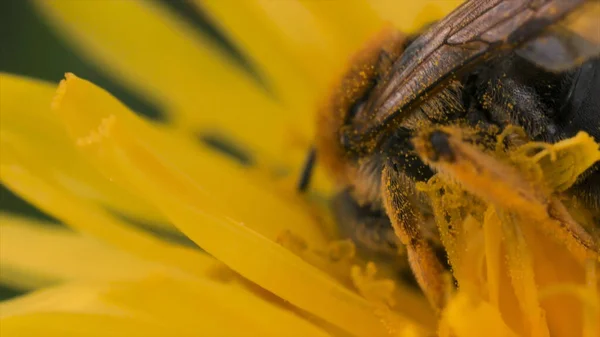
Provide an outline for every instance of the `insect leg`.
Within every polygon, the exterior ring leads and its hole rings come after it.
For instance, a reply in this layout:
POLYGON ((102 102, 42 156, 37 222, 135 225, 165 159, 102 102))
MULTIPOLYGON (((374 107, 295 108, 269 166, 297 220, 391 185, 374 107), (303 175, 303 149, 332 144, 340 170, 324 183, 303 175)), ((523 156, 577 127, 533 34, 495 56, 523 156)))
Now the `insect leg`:
POLYGON ((460 183, 465 190, 498 207, 509 211, 519 216, 529 222, 535 223, 537 227, 566 243, 567 248, 575 255, 583 259, 589 258, 598 259, 600 252, 598 244, 590 234, 573 218, 557 195, 550 194, 542 189, 540 184, 533 183, 515 167, 483 151, 479 148, 463 140, 460 129, 454 128, 446 128, 437 131, 427 132, 413 139, 416 150, 424 161, 435 169, 443 177, 460 183))
POLYGON ((420 229, 421 220, 419 214, 415 209, 410 200, 409 193, 405 188, 399 173, 390 165, 386 165, 383 170, 382 177, 382 192, 386 211, 396 234, 406 247, 410 266, 419 285, 434 308, 440 310, 446 305, 445 293, 444 268, 431 245, 425 238, 420 229))
POLYGON ((369 206, 360 206, 354 199, 348 190, 339 193, 333 200, 332 207, 336 221, 339 225, 342 236, 350 238, 356 244, 358 248, 369 252, 373 252, 380 255, 397 257, 399 241, 392 228, 389 219, 383 210, 379 211, 373 209, 369 206))

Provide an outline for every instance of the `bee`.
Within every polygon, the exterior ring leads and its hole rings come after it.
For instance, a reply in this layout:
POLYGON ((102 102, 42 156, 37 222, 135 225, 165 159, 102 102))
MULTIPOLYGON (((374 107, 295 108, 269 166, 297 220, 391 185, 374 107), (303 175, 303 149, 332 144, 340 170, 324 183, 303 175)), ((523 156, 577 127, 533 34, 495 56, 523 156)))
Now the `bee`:
MULTIPOLYGON (((378 254, 396 256, 399 247, 405 247, 411 273, 435 309, 442 309, 445 303, 443 272, 447 269, 429 198, 415 187, 418 182, 425 182, 435 174, 435 165, 426 165, 440 158, 451 161, 453 154, 448 133, 433 130, 426 138, 435 157, 421 158, 412 141, 423 130, 443 126, 467 125, 495 136, 511 125, 521 126, 530 140, 554 143, 584 131, 600 142, 600 51, 599 0, 474 0, 465 2, 444 18, 428 26, 419 34, 407 36, 391 28, 385 29, 350 61, 350 68, 337 85, 319 113, 315 146, 310 152, 298 186, 300 191, 307 189, 316 155, 342 189, 332 202, 332 209, 342 233, 352 238, 358 246, 378 254)), ((593 210, 600 210, 600 170, 597 164, 590 168, 568 192, 593 210)))

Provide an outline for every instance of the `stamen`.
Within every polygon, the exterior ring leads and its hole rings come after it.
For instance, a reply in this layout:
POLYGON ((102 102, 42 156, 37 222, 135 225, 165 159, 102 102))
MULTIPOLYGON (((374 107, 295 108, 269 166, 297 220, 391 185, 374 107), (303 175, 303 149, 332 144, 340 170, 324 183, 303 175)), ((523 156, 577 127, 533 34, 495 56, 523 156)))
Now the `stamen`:
POLYGON ((358 289, 359 293, 368 300, 376 304, 384 305, 392 307, 395 305, 393 297, 393 293, 395 289, 395 284, 393 280, 387 279, 376 279, 377 268, 374 262, 368 262, 364 270, 360 267, 356 265, 351 268, 351 275, 354 286, 358 289))
POLYGON ((497 309, 499 306, 500 280, 500 260, 501 238, 502 237, 500 223, 493 206, 486 211, 484 218, 484 228, 486 262, 487 280, 488 299, 497 309))
POLYGON ((593 337, 597 335, 600 330, 600 323, 598 319, 600 316, 600 300, 598 292, 598 287, 597 262, 593 260, 589 260, 586 265, 586 289, 590 300, 584 308, 584 323, 582 336, 587 337, 593 337))
POLYGON ((506 247, 506 257, 511 279, 515 293, 519 302, 523 315, 526 320, 525 324, 530 330, 532 336, 549 336, 548 326, 545 314, 540 306, 533 268, 533 262, 531 254, 519 225, 512 214, 502 212, 497 213, 503 224, 502 229, 505 238, 504 242, 506 247))

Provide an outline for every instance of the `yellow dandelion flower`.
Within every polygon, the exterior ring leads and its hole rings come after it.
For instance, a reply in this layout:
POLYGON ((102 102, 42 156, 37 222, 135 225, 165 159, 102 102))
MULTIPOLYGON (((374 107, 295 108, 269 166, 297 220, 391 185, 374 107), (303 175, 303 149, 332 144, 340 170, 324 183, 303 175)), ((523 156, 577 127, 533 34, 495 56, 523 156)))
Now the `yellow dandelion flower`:
MULTIPOLYGON (((599 146, 585 132, 552 145, 531 143, 492 156, 461 140, 461 130, 448 128, 451 144, 462 152, 453 162, 432 162, 440 174, 416 187, 430 195, 441 239, 452 267, 448 279, 447 306, 437 314, 417 288, 398 279, 394 267, 367 258, 339 234, 321 200, 330 197, 334 186, 322 172, 316 171, 314 193, 305 198, 295 193, 295 181, 313 137, 316 111, 333 81, 347 68, 346 60, 391 21, 399 31, 410 32, 452 10, 460 1, 333 1, 193 0, 240 49, 267 84, 267 90, 210 41, 155 1, 35 1, 36 9, 83 54, 114 79, 161 103, 170 118, 164 125, 141 118, 103 89, 69 72, 57 88, 49 82, 0 73, 0 177, 4 186, 75 231, 7 213, 0 214, 0 283, 30 292, 0 303, 0 335, 5 336, 443 336, 597 336, 600 331, 600 301, 594 238, 580 227, 593 228, 586 210, 554 197, 547 203, 539 197, 568 189, 580 174, 600 159, 599 146), (252 165, 242 165, 194 138, 201 130, 235 140, 252 154, 252 165), (194 246, 181 244, 181 237, 191 240, 194 246)), ((419 153, 428 153, 427 144, 414 140, 419 153)))

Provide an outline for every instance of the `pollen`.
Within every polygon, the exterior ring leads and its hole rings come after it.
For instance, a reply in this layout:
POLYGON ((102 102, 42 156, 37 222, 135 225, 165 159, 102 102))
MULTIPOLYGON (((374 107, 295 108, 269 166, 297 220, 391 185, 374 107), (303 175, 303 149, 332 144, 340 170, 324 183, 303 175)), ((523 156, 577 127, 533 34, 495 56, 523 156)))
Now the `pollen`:
POLYGON ((98 143, 105 139, 109 137, 114 126, 116 122, 116 118, 114 115, 110 115, 110 116, 101 120, 100 124, 97 129, 90 132, 87 136, 79 138, 75 141, 77 146, 87 146, 93 144, 98 143))

